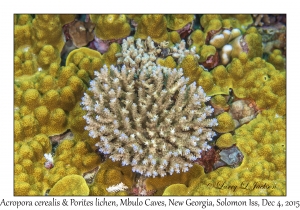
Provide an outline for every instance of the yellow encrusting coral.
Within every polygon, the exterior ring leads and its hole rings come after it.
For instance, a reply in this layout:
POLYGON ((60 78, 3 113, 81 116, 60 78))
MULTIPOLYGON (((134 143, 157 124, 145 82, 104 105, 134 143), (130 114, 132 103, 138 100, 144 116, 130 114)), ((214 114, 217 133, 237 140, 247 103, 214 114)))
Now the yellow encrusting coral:
MULTIPOLYGON (((32 137, 40 132, 49 135, 55 135, 63 133, 68 129, 70 125, 68 113, 74 108, 76 104, 81 98, 90 80, 90 77, 88 71, 93 72, 92 65, 88 66, 87 70, 78 68, 74 63, 70 62, 67 66, 62 67, 56 66, 57 62, 49 64, 49 71, 45 70, 36 72, 32 75, 22 75, 15 80, 14 90, 15 92, 15 117, 16 121, 15 128, 15 137, 17 141, 21 140, 23 138, 27 139, 32 137)), ((93 50, 83 50, 81 51, 88 53, 92 56, 98 56, 95 58, 100 58, 101 54, 93 50)), ((41 51, 42 52, 44 48, 51 50, 56 50, 50 45, 46 45, 41 51)), ((27 57, 20 51, 20 57, 27 57)), ((93 61, 95 57, 89 58, 93 61)))
POLYGON ((192 55, 187 55, 182 61, 178 67, 178 68, 182 68, 185 75, 185 76, 189 78, 189 84, 196 81, 200 76, 203 70, 198 64, 198 60, 192 55))
POLYGON ((254 195, 265 194, 269 194, 275 188, 281 195, 285 195, 285 177, 285 163, 284 159, 277 158, 282 154, 284 158, 285 146, 285 136, 278 137, 277 132, 285 131, 285 120, 277 121, 282 118, 276 118, 274 110, 267 110, 259 114, 256 119, 236 130, 234 138, 235 138, 237 143, 236 145, 243 153, 245 157, 241 166, 235 169, 236 173, 240 173, 239 177, 246 180, 244 182, 249 184, 247 188, 241 190, 245 193, 250 193, 254 195), (270 187, 263 188, 260 192, 254 190, 255 181, 258 186, 266 183, 270 187), (252 132, 256 133, 259 130, 255 140, 253 140, 247 144, 252 135, 252 132), (278 151, 273 147, 273 145, 278 145, 278 151), (281 127, 278 131, 277 125, 281 127), (247 171, 246 167, 250 167, 247 171), (253 180, 257 177, 257 181, 253 180), (276 131, 275 132, 271 134, 272 131, 276 131), (275 184, 276 182, 281 184, 275 184))
POLYGON ((61 59, 60 57, 60 53, 64 45, 62 30, 59 17, 58 15, 52 15, 40 14, 34 16, 34 18, 30 15, 15 15, 15 28, 14 32, 15 36, 15 59, 14 63, 15 67, 15 76, 30 75, 34 74, 35 72, 48 69, 52 63, 60 64, 61 59))
POLYGON ((51 45, 55 48, 56 48, 60 53, 64 45, 63 37, 62 32, 62 26, 61 24, 59 15, 53 14, 37 14, 33 20, 32 21, 32 32, 33 34, 32 39, 32 43, 35 43, 34 44, 33 48, 35 53, 38 53, 46 44, 51 45))
POLYGON ((176 31, 173 31, 169 32, 169 37, 170 41, 174 44, 179 43, 181 42, 181 38, 179 33, 176 31))
POLYGON ((262 43, 262 39, 261 35, 260 35, 255 27, 252 27, 246 30, 244 37, 246 44, 247 42, 248 48, 249 48, 247 53, 249 58, 260 57, 261 57, 263 52, 262 43))
POLYGON ((55 184, 51 189, 49 193, 50 196, 56 196, 60 195, 67 196, 85 196, 89 195, 89 188, 85 180, 82 176, 76 175, 69 175, 64 177, 55 184))
POLYGON ((172 56, 168 56, 164 59, 160 58, 157 59, 157 64, 163 66, 170 68, 172 68, 172 69, 176 67, 177 65, 172 56))
POLYGON ((222 95, 216 95, 212 97, 211 102, 212 106, 216 109, 227 110, 229 109, 229 105, 228 105, 226 97, 225 97, 222 95))
POLYGON ((51 110, 58 106, 59 102, 60 104, 60 99, 59 92, 57 90, 53 89, 52 89, 48 91, 43 95, 42 100, 42 105, 46 106, 47 108, 51 110))
POLYGON ((216 146, 218 146, 220 148, 226 148, 231 147, 234 143, 235 145, 235 141, 231 133, 226 133, 224 134, 223 134, 218 138, 216 142, 216 146))
MULTIPOLYGON (((89 75, 89 77, 93 77, 94 73, 94 70, 99 69, 104 65, 104 61, 101 54, 97 51, 85 47, 81 47, 81 48, 73 50, 68 56, 66 60, 66 67, 69 67, 74 69, 76 66, 80 69, 84 69, 89 75), (73 67, 72 64, 76 64, 73 67)), ((111 44, 114 46, 116 45, 111 44)), ((112 49, 114 49, 113 46, 112 49)))
MULTIPOLYGON (((274 108, 280 105, 282 108, 277 107, 284 112, 284 107, 285 101, 284 97, 286 89, 286 76, 285 71, 280 71, 275 69, 274 66, 259 57, 249 59, 247 53, 241 53, 239 58, 234 58, 230 64, 225 67, 221 65, 216 67, 211 72, 203 71, 199 77, 197 84, 203 87, 207 94, 211 96, 221 94, 229 95, 231 88, 235 96, 239 98, 246 98, 254 100, 259 109, 274 108), (281 101, 281 103, 277 102, 281 101)), ((185 72, 186 77, 190 75, 185 72)))
POLYGON ((27 46, 23 47, 21 47, 15 52, 14 63, 14 75, 18 77, 19 76, 26 75, 30 75, 34 74, 37 70, 37 62, 36 55, 33 54, 32 49, 27 46))
POLYGON ((28 193, 30 189, 30 184, 27 182, 22 181, 18 181, 15 183, 14 190, 15 191, 14 195, 19 196, 24 196, 28 195, 28 193))
POLYGON ((41 99, 40 95, 38 91, 39 90, 33 89, 28 89, 24 92, 23 96, 23 100, 24 104, 28 106, 31 110, 35 108, 39 103, 41 99))
POLYGON ((83 82, 79 77, 75 76, 71 76, 68 80, 67 84, 73 92, 75 96, 75 97, 77 100, 81 98, 83 94, 83 92, 85 88, 85 86, 83 82))
POLYGON ((203 28, 207 27, 210 23, 210 21, 216 19, 216 20, 220 20, 222 19, 220 15, 214 14, 204 14, 206 15, 202 15, 200 19, 200 23, 203 28))
POLYGON ((38 134, 39 130, 39 124, 37 120, 32 116, 31 115, 27 115, 25 116, 21 119, 21 123, 23 128, 24 135, 27 137, 32 137, 37 134, 38 134))
POLYGON ((54 77, 50 75, 47 75, 42 78, 41 79, 40 81, 38 90, 43 94, 52 89, 55 89, 56 87, 56 81, 54 77))
POLYGON ((15 176, 14 179, 15 183, 14 188, 14 195, 20 195, 24 196, 29 195, 44 195, 48 185, 44 183, 43 180, 46 173, 46 169, 44 166, 44 161, 43 154, 50 152, 52 148, 48 137, 42 134, 38 134, 31 138, 27 138, 27 141, 21 141, 15 142, 15 167, 14 172, 15 176))
POLYGON ((115 55, 121 51, 121 47, 120 45, 116 43, 112 43, 109 47, 108 51, 103 55, 103 58, 104 62, 107 66, 114 65, 117 63, 117 57, 115 55))
POLYGON ((70 164, 74 166, 82 173, 86 172, 96 167, 101 161, 100 162, 100 157, 94 153, 91 147, 87 142, 83 141, 77 141, 73 143, 74 140, 67 140, 66 144, 70 144, 69 147, 69 152, 65 151, 66 150, 62 149, 68 145, 64 144, 61 147, 60 144, 58 148, 57 160, 61 160, 64 161, 64 167, 69 168, 68 164, 70 164))
POLYGON ((56 49, 51 45, 44 45, 39 52, 37 58, 38 65, 40 65, 43 69, 47 69, 53 63, 60 63, 61 60, 59 51, 56 49))
MULTIPOLYGON (((68 175, 82 175, 87 172, 97 167, 101 162, 100 157, 96 154, 92 148, 93 145, 91 145, 86 141, 81 140, 83 139, 74 138, 73 140, 69 139, 66 139, 62 141, 57 148, 54 159, 54 166, 44 178, 44 183, 49 187, 47 188, 52 188, 59 180, 68 175)), ((85 137, 88 138, 90 137, 85 137)))
POLYGON ((149 35, 155 43, 160 43, 164 41, 168 41, 169 37, 167 29, 167 20, 165 16, 161 14, 147 14, 143 15, 138 23, 138 27, 135 33, 134 37, 137 38, 146 39, 149 35))
MULTIPOLYGON (((217 31, 221 29, 222 28, 222 24, 221 19, 217 18, 212 18, 214 19, 209 20, 208 24, 204 24, 202 25, 204 29, 205 35, 206 37, 208 32, 209 33, 211 31, 217 31)), ((200 18, 200 22, 204 22, 206 21, 201 21, 206 15, 204 15, 200 18)))
POLYGON ((50 114, 49 121, 49 126, 48 131, 54 134, 58 134, 62 133, 67 130, 66 125, 67 127, 67 118, 66 114, 63 109, 59 108, 55 108, 57 109, 52 110, 50 114))
MULTIPOLYGON (((114 162, 109 159, 103 163, 101 164, 100 169, 96 176, 95 175, 94 183, 90 186, 91 192, 90 190, 90 195, 99 195, 98 193, 102 193, 100 195, 118 195, 118 192, 112 193, 114 192, 109 192, 105 189, 113 185, 116 185, 122 182, 128 187, 131 188, 133 184, 134 174, 132 171, 131 166, 121 166, 121 162, 114 162)), ((123 195, 127 195, 126 191, 123 195)))
POLYGON ((276 117, 274 110, 264 110, 255 119, 235 130, 235 134, 232 138, 236 141, 236 145, 244 155, 244 158, 241 165, 235 168, 223 167, 204 175, 199 179, 195 180, 195 188, 188 187, 188 195, 272 195, 286 195, 286 186, 285 140, 285 119, 280 117, 276 117), (259 128, 259 133, 254 141, 252 135, 252 133, 258 132, 259 128), (222 183, 222 185, 216 184, 217 183, 222 183), (284 134, 279 136, 279 133, 284 134))
POLYGON ((19 15, 15 14, 14 16, 15 20, 14 27, 14 48, 15 50, 19 48, 20 47, 25 48, 23 47, 27 47, 32 44, 31 35, 32 37, 32 16, 28 14, 21 14, 19 15))
MULTIPOLYGON (((162 195, 166 187, 173 184, 184 184, 189 187, 193 188, 194 179, 198 179, 202 177, 203 174, 204 176, 204 170, 201 165, 194 164, 192 168, 189 169, 189 171, 182 173, 175 173, 171 175, 168 175, 164 177, 151 178, 147 178, 145 181, 147 191, 148 190, 154 190, 156 191, 155 195, 162 195)), ((177 193, 176 191, 174 192, 168 192, 169 194, 172 193, 173 195, 177 193)), ((172 189, 176 189, 175 187, 172 189)))
POLYGON ((194 50, 198 53, 199 52, 201 47, 205 44, 205 35, 203 31, 198 29, 194 30, 196 31, 193 31, 189 37, 189 41, 188 41, 190 44, 191 45, 190 48, 195 47, 196 47, 196 50, 194 50))
POLYGON ((188 189, 185 184, 175 184, 168 186, 164 191, 163 196, 181 196, 188 195, 188 189))
POLYGON ((71 22, 75 20, 76 16, 75 14, 60 14, 59 16, 61 24, 64 25, 71 22))
POLYGON ((50 115, 50 113, 49 109, 45 106, 41 106, 37 107, 34 111, 34 115, 37 120, 38 120, 41 125, 46 125, 48 123, 50 115))
POLYGON ((224 20, 229 19, 232 27, 237 28, 244 32, 248 27, 249 26, 253 23, 253 20, 250 14, 222 14, 221 17, 224 20))
POLYGON ((191 14, 168 14, 167 16, 166 14, 167 24, 167 28, 171 29, 172 30, 178 30, 182 28, 189 23, 191 23, 195 17, 191 14))
POLYGON ((70 86, 66 86, 62 88, 60 93, 61 99, 61 108, 64 110, 71 111, 74 107, 76 103, 76 99, 74 94, 75 94, 71 87, 70 86))
POLYGON ((96 24, 96 27, 95 32, 96 36, 102 39, 103 40, 109 40, 116 39, 125 38, 129 35, 131 30, 130 27, 129 23, 126 17, 126 15, 122 14, 107 14, 103 15, 90 15, 91 17, 92 22, 96 24))
POLYGON ((231 116, 228 112, 225 112, 217 116, 218 125, 212 129, 220 133, 226 133, 234 130, 235 128, 235 124, 231 116))
POLYGON ((270 57, 266 60, 269 62, 278 70, 282 71, 285 70, 285 59, 282 55, 282 52, 280 50, 276 49, 268 56, 270 57))
POLYGON ((83 128, 86 126, 86 122, 83 117, 86 113, 81 107, 80 104, 80 102, 77 102, 72 110, 70 111, 69 116, 69 126, 73 133, 79 138, 86 138, 87 135, 88 137, 88 132, 83 128))
POLYGON ((203 45, 200 49, 199 56, 200 54, 200 58, 199 62, 203 62, 207 60, 208 58, 208 57, 212 56, 216 54, 216 48, 214 46, 210 45, 203 45))

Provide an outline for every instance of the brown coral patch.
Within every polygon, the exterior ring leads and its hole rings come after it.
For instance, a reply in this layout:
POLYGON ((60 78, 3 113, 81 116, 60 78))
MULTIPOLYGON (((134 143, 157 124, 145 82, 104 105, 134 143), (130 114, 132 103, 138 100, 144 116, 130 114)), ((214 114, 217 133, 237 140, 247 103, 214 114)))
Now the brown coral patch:
POLYGON ((216 53, 213 55, 209 56, 205 62, 201 63, 201 66, 202 64, 205 68, 209 69, 212 69, 218 65, 219 63, 219 56, 217 50, 216 53))
POLYGON ((206 151, 203 151, 201 154, 201 158, 199 158, 194 162, 196 163, 202 166, 203 166, 205 173, 208 173, 214 170, 214 163, 215 163, 220 159, 219 155, 219 151, 212 147, 212 148, 206 151))
POLYGON ((188 37, 193 31, 192 26, 193 28, 193 24, 192 23, 188 23, 188 24, 184 26, 184 27, 176 31, 179 33, 181 39, 184 39, 188 37))
POLYGON ((74 45, 79 48, 80 47, 86 46, 88 43, 94 39, 94 35, 93 31, 96 25, 90 22, 77 21, 77 20, 69 24, 69 34, 72 40, 74 45))
POLYGON ((68 128, 68 130, 61 134, 57 135, 50 136, 49 138, 52 144, 58 144, 62 141, 66 139, 73 139, 73 135, 71 131, 68 128))

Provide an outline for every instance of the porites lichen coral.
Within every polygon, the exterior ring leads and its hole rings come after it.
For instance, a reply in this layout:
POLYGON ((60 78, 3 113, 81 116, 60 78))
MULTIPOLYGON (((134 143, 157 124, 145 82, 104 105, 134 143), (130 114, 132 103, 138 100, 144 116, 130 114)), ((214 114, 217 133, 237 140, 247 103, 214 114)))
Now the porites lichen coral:
POLYGON ((160 43, 164 41, 168 41, 169 37, 167 29, 167 20, 165 16, 161 14, 146 14, 148 15, 143 15, 138 23, 138 26, 134 36, 137 38, 146 39, 149 35, 156 43, 160 43))
POLYGON ((44 162, 43 153, 49 153, 52 149, 49 138, 43 134, 39 134, 31 138, 26 141, 21 141, 15 142, 14 149, 15 147, 15 155, 14 159, 15 165, 14 173, 15 175, 14 179, 15 181, 14 190, 15 190, 14 194, 26 196, 27 195, 43 195, 48 186, 43 181, 44 177, 46 174, 46 169, 44 166, 44 162))
POLYGON ((63 37, 62 32, 62 26, 61 24, 59 15, 55 14, 37 14, 33 20, 32 21, 32 32, 33 36, 32 37, 34 45, 33 48, 35 53, 37 53, 47 44, 51 45, 56 48, 60 52, 62 49, 64 45, 63 37))
POLYGON ((96 24, 96 27, 95 32, 96 36, 102 39, 103 40, 107 40, 118 39, 127 37, 130 33, 131 29, 130 28, 129 22, 124 14, 107 14, 103 15, 91 15, 91 18, 92 22, 96 24))
POLYGON ((214 68, 211 72, 203 71, 202 72, 197 83, 202 86, 208 95, 224 94, 228 95, 231 88, 235 96, 239 98, 249 98, 255 101, 259 109, 274 108, 279 105, 278 101, 284 100, 286 81, 285 71, 280 71, 275 69, 274 66, 259 57, 249 59, 246 53, 241 53, 239 58, 234 58, 230 64, 225 67, 221 65, 214 68))
MULTIPOLYGON (((235 168, 221 167, 193 181, 193 185, 189 186, 185 195, 259 195, 286 195, 286 177, 285 146, 286 142, 285 131, 285 118, 277 116, 274 110, 264 110, 255 119, 235 130, 235 135, 232 136, 233 140, 236 141, 236 145, 244 155, 244 158, 240 166, 235 168), (224 183, 221 185, 215 184, 217 183, 224 183)), ((167 188, 165 192, 168 195, 174 195, 178 192, 170 192, 171 188, 167 188)), ((174 184, 174 189, 177 189, 174 184)))
POLYGON ((49 193, 49 195, 53 196, 54 195, 56 196, 61 195, 65 196, 69 195, 76 196, 85 196, 89 195, 89 188, 85 180, 82 176, 78 175, 69 175, 64 177, 55 184, 51 189, 49 193))
POLYGON ((193 19, 194 21, 195 16, 191 14, 168 14, 170 15, 166 15, 167 23, 167 28, 171 29, 172 30, 178 30, 182 28, 189 23, 192 23, 193 19))

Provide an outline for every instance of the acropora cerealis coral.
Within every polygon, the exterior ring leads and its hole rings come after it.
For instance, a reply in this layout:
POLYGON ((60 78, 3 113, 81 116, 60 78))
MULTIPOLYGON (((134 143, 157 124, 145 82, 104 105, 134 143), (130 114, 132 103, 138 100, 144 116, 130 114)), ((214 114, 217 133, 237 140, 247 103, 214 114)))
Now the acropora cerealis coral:
POLYGON ((286 195, 286 85, 285 20, 283 16, 267 15, 234 14, 176 15, 168 14, 110 15, 39 14, 35 15, 15 14, 14 20, 14 195, 188 195, 286 195), (70 38, 78 48, 62 56, 67 47, 70 38), (88 43, 95 40, 106 45, 101 48, 92 48, 88 43), (50 141, 63 133, 70 133, 66 138, 55 141, 50 141), (214 165, 217 158, 226 163, 219 165, 214 165), (269 26, 258 27, 265 16, 264 24, 269 26), (72 26, 65 34, 66 25, 72 26), (80 101, 84 95, 83 106, 80 101))
POLYGON ((125 65, 120 69, 114 66, 109 69, 105 66, 99 72, 95 71, 96 78, 91 81, 89 90, 92 92, 92 96, 85 94, 82 100, 83 109, 88 112, 84 117, 87 123, 85 129, 89 131, 89 135, 93 138, 100 138, 100 140, 96 145, 101 153, 108 155, 111 160, 116 161, 122 161, 122 165, 131 165, 133 171, 137 172, 145 176, 164 176, 168 173, 172 175, 175 172, 180 173, 180 171, 185 172, 193 165, 190 162, 200 157, 202 150, 206 151, 209 147, 206 140, 210 141, 215 134, 210 128, 217 125, 216 119, 205 119, 212 114, 213 110, 210 106, 203 106, 210 98, 206 96, 201 87, 196 88, 195 82, 187 86, 188 79, 184 78, 182 69, 174 69, 166 68, 154 65, 147 68, 142 62, 141 68, 127 70, 125 65), (177 99, 171 99, 176 95, 177 99))

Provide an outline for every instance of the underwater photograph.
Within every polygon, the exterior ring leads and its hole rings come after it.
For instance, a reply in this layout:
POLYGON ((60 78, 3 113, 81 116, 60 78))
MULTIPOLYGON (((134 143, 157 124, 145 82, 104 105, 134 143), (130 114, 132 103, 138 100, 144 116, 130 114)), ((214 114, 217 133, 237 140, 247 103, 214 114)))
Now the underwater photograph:
POLYGON ((14 135, 13 188, 14 196, 286 196, 286 14, 13 14, 14 34, 13 44, 14 92, 14 135))

